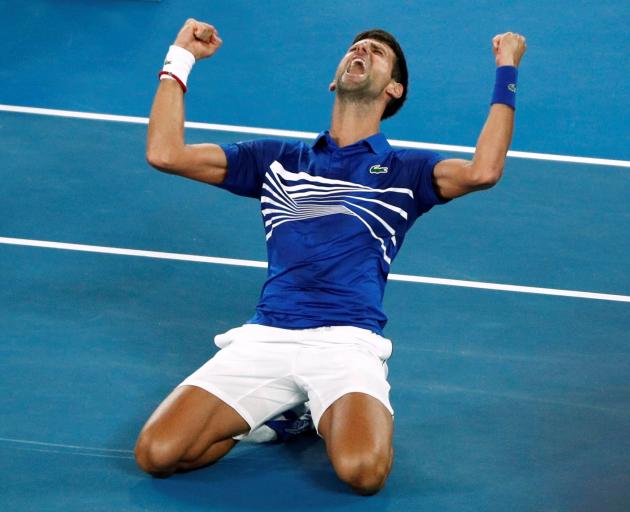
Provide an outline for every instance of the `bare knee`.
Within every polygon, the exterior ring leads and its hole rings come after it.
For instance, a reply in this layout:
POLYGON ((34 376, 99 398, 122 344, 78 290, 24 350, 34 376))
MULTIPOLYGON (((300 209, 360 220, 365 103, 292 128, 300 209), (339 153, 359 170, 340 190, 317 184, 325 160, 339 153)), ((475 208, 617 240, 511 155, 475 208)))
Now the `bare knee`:
POLYGON ((142 432, 137 441, 134 452, 136 461, 139 467, 144 471, 156 477, 164 478, 169 476, 175 472, 180 461, 182 453, 175 444, 167 439, 163 439, 153 435, 149 432, 142 432))
POLYGON ((338 477, 353 488, 358 494, 365 495, 371 495, 376 493, 383 488, 389 473, 391 466, 391 453, 388 458, 377 453, 366 452, 358 454, 343 454, 335 458, 333 464, 338 477))
POLYGON ((140 468, 153 475, 161 477, 168 476, 176 471, 195 469, 212 463, 227 453, 235 445, 231 437, 249 430, 247 422, 232 408, 215 396, 200 388, 193 386, 178 386, 156 409, 142 429, 135 448, 135 457, 140 468))

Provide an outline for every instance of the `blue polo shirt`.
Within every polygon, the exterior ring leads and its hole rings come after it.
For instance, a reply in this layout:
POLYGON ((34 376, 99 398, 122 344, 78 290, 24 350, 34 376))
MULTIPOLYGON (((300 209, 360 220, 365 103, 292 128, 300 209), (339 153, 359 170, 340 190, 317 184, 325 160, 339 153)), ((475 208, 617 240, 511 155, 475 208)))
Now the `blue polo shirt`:
POLYGON ((434 152, 414 149, 394 150, 380 133, 343 148, 338 147, 327 132, 322 132, 313 143, 265 139, 222 145, 228 160, 227 178, 219 186, 236 194, 259 199, 266 237, 269 268, 255 314, 249 322, 282 328, 299 329, 337 325, 357 326, 381 334, 387 320, 382 308, 384 289, 391 263, 402 246, 406 233, 418 217, 440 202, 432 184, 433 168, 443 157, 434 152))

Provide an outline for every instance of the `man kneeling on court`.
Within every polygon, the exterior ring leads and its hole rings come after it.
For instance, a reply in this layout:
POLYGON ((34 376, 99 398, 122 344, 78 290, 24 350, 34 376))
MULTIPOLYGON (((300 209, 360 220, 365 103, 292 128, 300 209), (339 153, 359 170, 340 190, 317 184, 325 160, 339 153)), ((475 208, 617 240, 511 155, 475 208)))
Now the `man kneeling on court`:
POLYGON ((337 476, 360 494, 373 494, 382 488, 393 464, 393 410, 390 404, 386 362, 392 351, 391 342, 381 335, 386 319, 382 309, 384 287, 391 263, 416 219, 434 206, 476 190, 488 189, 500 179, 513 130, 517 67, 525 50, 525 38, 512 32, 495 36, 491 42, 497 67, 491 106, 472 160, 446 159, 433 152, 421 150, 394 150, 380 131, 380 121, 395 114, 406 99, 408 74, 404 54, 394 37, 379 29, 359 34, 341 60, 329 88, 335 95, 330 129, 321 133, 312 144, 299 141, 260 140, 224 145, 206 144, 186 145, 184 139, 184 97, 189 73, 195 61, 212 56, 223 43, 214 26, 188 19, 167 55, 149 122, 147 159, 157 169, 218 186, 237 194, 259 199, 266 233, 269 269, 255 314, 248 323, 216 337, 219 352, 183 382, 160 405, 144 426, 136 445, 136 460, 142 469, 159 477, 212 464, 231 450, 242 436, 252 436, 278 414, 308 401, 317 432, 325 441, 327 452, 337 476))

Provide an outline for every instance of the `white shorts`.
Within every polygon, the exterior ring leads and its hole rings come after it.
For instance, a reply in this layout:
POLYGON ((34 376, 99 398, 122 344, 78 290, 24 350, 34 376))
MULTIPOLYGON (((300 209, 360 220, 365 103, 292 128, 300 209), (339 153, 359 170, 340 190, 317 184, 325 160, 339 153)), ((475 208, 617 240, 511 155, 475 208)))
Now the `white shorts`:
POLYGON ((324 411, 334 402, 347 393, 360 392, 376 398, 394 415, 389 399, 386 362, 392 351, 391 341, 365 329, 349 326, 336 326, 297 330, 282 329, 255 324, 247 324, 215 337, 215 344, 222 350, 180 384, 197 386, 213 394, 233 408, 246 420, 252 430, 285 411, 308 400, 316 428, 324 411))

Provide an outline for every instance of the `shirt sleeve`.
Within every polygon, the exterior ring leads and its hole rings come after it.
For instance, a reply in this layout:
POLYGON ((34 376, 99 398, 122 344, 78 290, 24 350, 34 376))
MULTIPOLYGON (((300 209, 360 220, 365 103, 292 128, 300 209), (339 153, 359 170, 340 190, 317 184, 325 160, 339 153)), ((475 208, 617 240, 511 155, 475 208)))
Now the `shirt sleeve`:
POLYGON ((258 140, 225 144, 219 145, 225 153, 228 162, 227 173, 226 177, 222 183, 217 186, 238 195, 255 198, 260 198, 265 171, 265 160, 268 147, 270 141, 262 139, 258 140))
POLYGON ((443 204, 447 202, 438 195, 433 182, 433 176, 435 165, 446 158, 442 155, 433 151, 421 150, 416 150, 414 154, 415 181, 414 188, 414 198, 416 209, 416 216, 419 216, 426 212, 436 205, 443 204))

